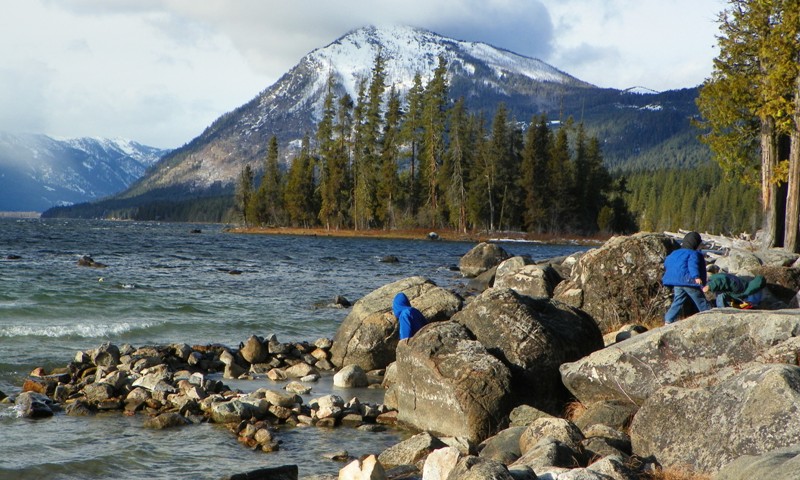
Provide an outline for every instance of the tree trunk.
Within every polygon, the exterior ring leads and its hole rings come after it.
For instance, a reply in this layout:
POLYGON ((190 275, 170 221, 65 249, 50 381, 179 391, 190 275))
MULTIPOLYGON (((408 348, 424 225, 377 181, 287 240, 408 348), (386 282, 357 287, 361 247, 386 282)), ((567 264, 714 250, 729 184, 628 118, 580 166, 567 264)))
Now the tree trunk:
POLYGON ((791 133, 790 138, 789 168, 786 213, 786 229, 784 247, 792 252, 800 252, 800 243, 799 239, 800 233, 800 76, 798 76, 796 83, 796 87, 794 107, 794 127, 791 133))
POLYGON ((780 201, 779 197, 778 186, 774 180, 775 171, 778 163, 778 145, 773 118, 767 117, 761 121, 761 181, 762 207, 764 216, 763 235, 763 246, 768 247, 781 246, 783 239, 783 219, 778 214, 779 210, 778 206, 780 201))

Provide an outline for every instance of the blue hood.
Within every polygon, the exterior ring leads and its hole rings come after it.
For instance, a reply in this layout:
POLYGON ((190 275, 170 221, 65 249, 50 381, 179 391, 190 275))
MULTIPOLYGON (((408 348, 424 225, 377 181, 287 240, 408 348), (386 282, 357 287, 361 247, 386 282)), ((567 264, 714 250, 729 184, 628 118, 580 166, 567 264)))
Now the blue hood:
POLYGON ((404 310, 411 307, 410 302, 408 298, 404 293, 400 292, 394 298, 392 307, 394 315, 399 318, 400 313, 404 310))

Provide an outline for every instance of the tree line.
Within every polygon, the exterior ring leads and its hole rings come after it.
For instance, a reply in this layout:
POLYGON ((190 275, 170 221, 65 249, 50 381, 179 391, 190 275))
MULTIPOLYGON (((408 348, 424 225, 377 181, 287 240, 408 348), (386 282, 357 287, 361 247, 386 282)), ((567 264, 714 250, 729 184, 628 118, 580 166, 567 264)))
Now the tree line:
POLYGON ((582 123, 551 121, 544 115, 534 116, 527 125, 511 117, 505 104, 498 104, 490 124, 483 113, 468 112, 463 99, 449 101, 445 59, 441 59, 426 85, 418 73, 404 99, 393 86, 386 86, 385 59, 379 52, 368 77, 359 83, 355 100, 346 93, 336 96, 333 78, 329 78, 320 120, 314 133, 304 136, 299 150, 285 171, 280 168, 277 138, 272 137, 263 166, 245 165, 236 184, 236 204, 245 225, 316 227, 339 229, 451 228, 466 232, 470 230, 523 230, 539 233, 564 233, 629 232, 637 229, 624 201, 624 182, 615 182, 605 168, 599 140, 588 136, 582 123))
POLYGON ((685 169, 675 168, 629 172, 624 182, 624 196, 641 231, 676 231, 689 228, 708 233, 731 236, 758 230, 762 221, 758 190, 735 180, 724 180, 721 168, 715 163, 706 161, 706 163, 696 167, 685 169))

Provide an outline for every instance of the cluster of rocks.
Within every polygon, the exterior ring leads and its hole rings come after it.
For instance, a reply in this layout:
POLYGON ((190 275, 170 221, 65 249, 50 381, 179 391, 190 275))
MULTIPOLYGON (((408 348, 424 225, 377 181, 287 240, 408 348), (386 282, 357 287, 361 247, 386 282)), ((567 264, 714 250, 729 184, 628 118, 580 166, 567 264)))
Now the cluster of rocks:
POLYGON ((397 409, 398 421, 435 438, 459 438, 467 448, 438 446, 421 448, 418 456, 405 460, 406 476, 400 477, 386 453, 348 465, 338 478, 464 478, 634 479, 660 468, 678 468, 728 479, 761 478, 795 478, 786 474, 800 458, 800 433, 785 420, 800 407, 800 344, 797 340, 800 311, 789 309, 797 295, 798 255, 782 251, 752 252, 734 250, 707 256, 709 270, 748 275, 773 273, 768 279, 765 306, 773 310, 751 311, 716 309, 666 327, 649 330, 636 322, 654 319, 658 326, 672 296, 660 283, 664 258, 679 245, 675 238, 661 233, 615 238, 588 253, 540 263, 510 255, 497 245, 481 244, 461 259, 461 272, 472 278, 457 312, 431 322, 408 341, 391 340, 390 295, 404 290, 413 305, 445 313, 444 302, 434 309, 429 299, 437 287, 422 279, 408 279, 388 285, 359 301, 340 329, 334 343, 341 342, 344 354, 334 356, 335 365, 354 363, 374 369, 388 362, 384 384, 387 388, 385 403, 397 409), (369 338, 369 351, 382 351, 381 335, 390 346, 384 356, 362 355, 356 339, 369 338), (423 295, 415 291, 426 284, 423 295))
MULTIPOLYGON (((313 343, 281 343, 273 336, 266 340, 253 336, 234 350, 218 345, 191 347, 185 344, 138 347, 106 343, 94 350, 78 352, 74 360, 65 367, 48 372, 38 368, 31 373, 14 401, 21 416, 29 418, 48 417, 61 410, 72 416, 90 415, 100 411, 119 411, 128 415, 143 414, 149 417, 144 423, 145 427, 160 429, 206 422, 225 424, 248 447, 269 451, 275 450, 280 442, 274 438, 274 428, 282 426, 311 425, 322 427, 350 426, 370 431, 382 429, 395 423, 396 414, 384 405, 371 405, 354 398, 346 402, 337 395, 326 395, 305 403, 300 395, 310 393, 311 389, 307 384, 320 379, 320 369, 333 370, 329 361, 331 340, 322 338, 313 343), (261 388, 249 393, 231 389, 221 381, 210 378, 221 373, 227 378, 246 379, 267 378, 277 381, 290 380, 282 390, 261 388)), ((365 371, 351 367, 336 374, 335 383, 342 386, 367 386, 370 378, 365 371)))
MULTIPOLYGON (((275 448, 275 425, 352 425, 369 430, 391 423, 420 433, 385 451, 353 461, 334 476, 317 475, 315 479, 463 479, 632 480, 646 477, 661 468, 685 469, 727 480, 754 478, 792 479, 800 456, 800 426, 785 420, 800 409, 800 310, 795 309, 800 275, 797 255, 781 251, 753 252, 732 249, 708 258, 709 270, 767 276, 766 310, 715 309, 650 331, 639 322, 661 318, 669 305, 670 292, 660 284, 664 258, 680 244, 664 233, 614 238, 587 253, 541 262, 510 255, 496 244, 480 244, 461 259, 460 270, 471 281, 458 293, 441 288, 423 277, 411 277, 381 287, 356 302, 331 341, 291 344, 252 337, 233 350, 218 346, 194 348, 176 345, 142 350, 104 348, 82 354, 54 381, 30 380, 44 391, 42 401, 146 412, 169 425, 204 419, 228 425, 246 446, 268 450, 275 448), (330 396, 298 404, 298 393, 261 390, 245 395, 208 379, 204 372, 224 371, 224 378, 312 379, 322 370, 338 369, 334 381, 362 387, 382 377, 385 405, 371 406, 330 396), (391 313, 392 298, 402 291, 430 322, 411 339, 399 341, 397 321, 391 313)), ((252 472, 231 478, 297 478, 296 468, 278 472, 252 472)))

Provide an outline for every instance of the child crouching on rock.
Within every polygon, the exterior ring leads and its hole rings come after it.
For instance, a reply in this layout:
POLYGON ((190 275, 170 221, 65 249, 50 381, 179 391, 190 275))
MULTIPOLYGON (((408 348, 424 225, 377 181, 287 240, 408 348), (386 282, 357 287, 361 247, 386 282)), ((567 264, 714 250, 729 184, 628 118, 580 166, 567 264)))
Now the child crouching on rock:
POLYGON ((665 271, 662 281, 663 285, 673 287, 673 301, 664 318, 665 325, 671 324, 677 320, 684 304, 687 300, 691 299, 697 308, 698 312, 709 310, 711 306, 706 299, 702 289, 706 282, 706 264, 702 253, 698 251, 702 243, 700 234, 696 232, 690 232, 685 235, 680 249, 674 251, 667 256, 664 261, 665 271))
POLYGON ((766 280, 764 276, 758 275, 749 281, 735 275, 727 273, 720 273, 711 276, 703 289, 704 293, 709 291, 716 294, 716 307, 721 308, 731 306, 744 309, 757 308, 761 301, 763 288, 766 286, 766 280))

